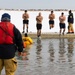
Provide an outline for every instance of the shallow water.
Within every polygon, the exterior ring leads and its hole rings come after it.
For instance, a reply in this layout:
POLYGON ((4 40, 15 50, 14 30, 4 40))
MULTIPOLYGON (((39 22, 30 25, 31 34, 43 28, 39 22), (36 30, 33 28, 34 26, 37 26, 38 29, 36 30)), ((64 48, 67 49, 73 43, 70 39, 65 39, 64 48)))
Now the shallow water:
POLYGON ((75 73, 75 39, 63 39, 59 38, 61 39, 42 39, 40 40, 34 39, 34 44, 28 47, 24 50, 25 54, 25 56, 21 57, 17 57, 16 55, 16 57, 18 61, 18 67, 15 75, 74 75, 75 73))

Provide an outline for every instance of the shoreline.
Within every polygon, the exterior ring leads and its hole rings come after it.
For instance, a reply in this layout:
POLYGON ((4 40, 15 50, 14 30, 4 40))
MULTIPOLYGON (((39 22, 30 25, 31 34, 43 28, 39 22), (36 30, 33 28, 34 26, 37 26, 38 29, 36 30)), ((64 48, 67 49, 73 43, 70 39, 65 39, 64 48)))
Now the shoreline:
MULTIPOLYGON (((42 39, 52 39, 53 37, 53 39, 66 38, 75 38, 75 34, 67 34, 61 35, 63 34, 59 35, 59 33, 42 33, 41 36, 42 39)), ((28 33, 28 36, 32 38, 32 39, 36 39, 37 38, 37 34, 35 33, 28 33)), ((24 36, 24 34, 21 35, 24 36)))
MULTIPOLYGON (((6 8, 0 8, 0 10, 4 10, 11 11, 26 11, 24 10, 33 11, 53 11, 51 10, 56 11, 69 11, 71 9, 16 9, 10 8, 12 9, 6 8)), ((72 9, 72 11, 75 11, 75 9, 72 9)))

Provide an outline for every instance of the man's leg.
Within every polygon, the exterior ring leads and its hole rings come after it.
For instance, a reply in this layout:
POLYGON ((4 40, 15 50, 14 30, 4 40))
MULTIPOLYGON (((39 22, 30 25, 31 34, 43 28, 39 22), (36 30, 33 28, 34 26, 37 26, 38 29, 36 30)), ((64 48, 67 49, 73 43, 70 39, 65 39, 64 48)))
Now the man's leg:
POLYGON ((26 31, 28 34, 28 24, 26 24, 26 31))
POLYGON ((23 24, 23 32, 22 33, 26 32, 25 31, 25 24, 23 24))
POLYGON ((41 28, 39 31, 39 36, 41 36, 41 28))
POLYGON ((65 29, 64 27, 63 31, 63 35, 64 35, 65 29))
POLYGON ((68 29, 68 33, 71 33, 71 24, 69 22, 68 29))
POLYGON ((73 34, 74 32, 73 23, 72 25, 71 23, 71 30, 73 34))
POLYGON ((50 23, 50 28, 51 30, 52 26, 50 23))
POLYGON ((52 24, 52 28, 54 28, 54 24, 52 24))
POLYGON ((37 37, 39 37, 39 30, 37 30, 37 37))
POLYGON ((1 75, 1 72, 3 68, 4 64, 2 59, 0 59, 0 75, 1 75))
POLYGON ((62 33, 64 36, 65 28, 65 23, 63 23, 63 33, 62 33))
POLYGON ((13 59, 5 59, 4 62, 5 69, 6 75, 14 75, 15 72, 17 68, 17 62, 15 58, 11 58, 13 59))
POLYGON ((60 28, 60 32, 59 35, 61 35, 62 28, 60 28))
POLYGON ((61 35, 62 28, 62 24, 60 22, 59 24, 60 28, 59 35, 61 35))

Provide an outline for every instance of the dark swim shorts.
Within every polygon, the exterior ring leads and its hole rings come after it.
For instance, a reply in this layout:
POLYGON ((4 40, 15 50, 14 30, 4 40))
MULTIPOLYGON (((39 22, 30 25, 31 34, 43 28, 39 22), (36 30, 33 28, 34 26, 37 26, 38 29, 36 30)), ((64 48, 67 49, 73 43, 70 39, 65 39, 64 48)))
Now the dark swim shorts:
POLYGON ((65 28, 65 23, 59 23, 60 29, 65 28))
POLYGON ((29 20, 23 20, 23 24, 29 24, 29 20))
POLYGON ((54 24, 54 20, 49 20, 49 24, 54 24))
POLYGON ((42 29, 42 24, 36 24, 37 30, 42 29))

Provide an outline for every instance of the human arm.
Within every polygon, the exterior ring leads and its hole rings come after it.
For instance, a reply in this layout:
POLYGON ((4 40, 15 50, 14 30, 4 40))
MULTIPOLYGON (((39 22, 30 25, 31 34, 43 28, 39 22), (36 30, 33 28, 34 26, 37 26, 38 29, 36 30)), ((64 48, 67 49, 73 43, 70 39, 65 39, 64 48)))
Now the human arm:
POLYGON ((27 14, 27 18, 29 18, 29 14, 27 14))
POLYGON ((23 45, 22 36, 19 30, 15 27, 14 26, 14 31, 15 43, 18 49, 19 54, 21 54, 21 53, 23 50, 23 45))

